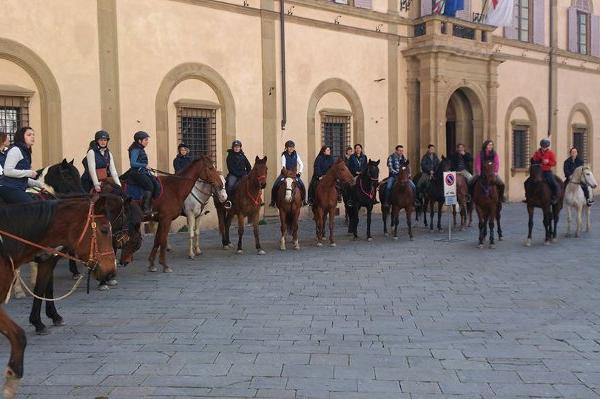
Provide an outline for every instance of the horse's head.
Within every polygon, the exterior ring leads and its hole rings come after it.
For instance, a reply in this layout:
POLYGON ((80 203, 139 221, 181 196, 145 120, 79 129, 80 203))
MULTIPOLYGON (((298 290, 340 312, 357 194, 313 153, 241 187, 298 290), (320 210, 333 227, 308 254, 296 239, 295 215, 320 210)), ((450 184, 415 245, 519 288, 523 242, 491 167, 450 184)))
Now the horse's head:
POLYGON ((378 181, 379 177, 379 168, 380 160, 374 161, 370 159, 368 160, 367 169, 367 175, 370 179, 372 181, 378 181))
POLYGON ((131 200, 131 198, 127 198, 124 202, 124 217, 122 234, 126 235, 126 239, 121 248, 121 253, 120 264, 127 265, 133 261, 133 254, 140 249, 143 240, 141 232, 141 226, 143 219, 143 213, 141 208, 137 202, 131 200))
POLYGON ((443 154, 439 163, 434 172, 435 176, 440 179, 443 177, 443 172, 447 172, 450 171, 451 167, 451 162, 449 158, 446 158, 443 154))
POLYGON ((193 180, 199 179, 203 180, 210 184, 215 190, 219 190, 224 187, 222 179, 220 174, 216 168, 213 160, 209 157, 205 156, 201 156, 201 157, 193 161, 189 168, 194 168, 198 171, 197 178, 193 180))
POLYGON ((292 170, 288 170, 282 171, 283 176, 285 177, 284 181, 286 186, 285 199, 288 203, 292 202, 294 197, 293 193, 297 184, 296 178, 297 172, 296 167, 292 170))
POLYGON ((494 183, 496 179, 494 162, 488 161, 483 166, 483 176, 482 178, 484 179, 485 183, 489 185, 494 183))
POLYGON ((267 156, 264 156, 262 159, 256 156, 254 165, 250 173, 252 176, 258 183, 263 190, 266 186, 267 176, 268 169, 267 164, 267 156))
POLYGON ((225 179, 220 171, 218 172, 221 180, 222 186, 221 188, 216 191, 216 195, 219 201, 219 202, 223 203, 227 201, 228 200, 228 196, 227 192, 225 188, 225 179))
POLYGON ((403 167, 400 168, 400 172, 398 177, 398 181, 401 182, 407 182, 409 181, 411 172, 409 162, 408 160, 403 167))
POLYGON ((531 161, 531 163, 529 169, 529 173, 532 180, 539 182, 539 181, 543 181, 543 174, 541 164, 541 162, 537 161, 531 161))
POLYGON ((81 178, 77 169, 74 165, 74 161, 72 159, 69 163, 65 158, 62 162, 43 169, 37 179, 42 182, 44 189, 54 195, 81 193, 85 193, 81 182, 81 178))
POLYGON ((593 189, 597 188, 598 184, 596 180, 590 167, 588 166, 582 166, 581 168, 581 172, 580 181, 593 189))
POLYGON ((336 179, 343 184, 351 184, 354 180, 353 176, 347 167, 344 159, 340 158, 334 164, 332 168, 335 174, 336 179))

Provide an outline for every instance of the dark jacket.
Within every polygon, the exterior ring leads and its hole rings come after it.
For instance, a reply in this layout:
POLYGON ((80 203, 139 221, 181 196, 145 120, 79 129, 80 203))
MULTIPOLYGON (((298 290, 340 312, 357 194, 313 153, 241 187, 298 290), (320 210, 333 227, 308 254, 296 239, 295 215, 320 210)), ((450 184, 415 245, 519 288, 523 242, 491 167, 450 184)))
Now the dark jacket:
MULTIPOLYGON (((22 170, 30 170, 32 161, 31 150, 27 148, 25 144, 21 143, 17 143, 12 145, 9 151, 13 148, 18 149, 21 153, 23 157, 16 165, 15 169, 22 170)), ((28 177, 17 178, 4 175, 0 176, 0 185, 25 191, 28 186, 28 177)))
POLYGON ((147 168, 149 161, 144 147, 136 142, 128 148, 130 163, 130 170, 134 171, 138 173, 146 174, 150 174, 150 172, 147 168))
POLYGON ((438 165, 439 165, 440 161, 436 153, 432 154, 427 153, 422 157, 421 162, 421 169, 422 173, 429 174, 430 172, 434 172, 438 165))
POLYGON ((8 149, 4 150, 5 151, 0 150, 0 165, 3 169, 6 159, 6 157, 8 149))
POLYGON ((456 152, 450 157, 451 165, 451 170, 456 171, 462 171, 466 170, 472 174, 473 172, 473 159, 470 153, 467 152, 463 155, 456 152))
POLYGON ((236 153, 231 149, 229 149, 226 161, 228 173, 239 178, 247 175, 251 171, 252 167, 250 163, 245 155, 242 151, 236 153))
POLYGON ((285 150, 282 154, 285 158, 285 168, 290 171, 296 169, 298 165, 298 156, 296 151, 293 151, 291 154, 286 151, 285 150))
POLYGON ((563 165, 563 169, 565 177, 568 179, 574 173, 575 169, 579 167, 584 165, 584 162, 579 156, 574 160, 570 157, 565 160, 563 165))
POLYGON ((348 158, 348 167, 353 176, 355 176, 365 171, 367 167, 368 159, 367 161, 367 157, 363 152, 359 157, 354 153, 348 158))
POLYGON ((323 177, 334 164, 334 159, 332 155, 319 154, 315 160, 314 165, 314 176, 317 178, 323 177))
POLYGON ((188 155, 183 156, 179 153, 173 161, 173 164, 175 172, 176 173, 182 170, 192 162, 192 158, 188 155))
POLYGON ((396 176, 399 174, 402 167, 408 164, 408 160, 403 154, 402 157, 398 156, 395 152, 388 157, 387 162, 388 169, 390 177, 391 176, 396 176))

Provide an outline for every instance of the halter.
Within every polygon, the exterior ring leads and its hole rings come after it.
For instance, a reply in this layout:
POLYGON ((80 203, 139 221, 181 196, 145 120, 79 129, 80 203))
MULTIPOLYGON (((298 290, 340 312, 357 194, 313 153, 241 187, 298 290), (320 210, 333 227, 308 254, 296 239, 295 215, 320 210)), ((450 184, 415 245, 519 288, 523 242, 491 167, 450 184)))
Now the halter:
MULTIPOLYGON (((363 187, 362 181, 363 180, 359 178, 359 187, 362 193, 366 196, 372 201, 376 194, 376 186, 372 186, 370 192, 366 192, 363 187)), ((376 181, 379 180, 371 177, 370 178, 369 176, 370 181, 376 181)))
POLYGON ((578 181, 577 182, 572 179, 569 179, 568 183, 571 184, 580 185, 583 183, 585 183, 588 187, 589 185, 589 184, 584 176, 584 173, 582 173, 586 170, 589 170, 589 167, 583 167, 582 170, 582 172, 578 181), (582 180, 583 178, 583 182, 582 180))

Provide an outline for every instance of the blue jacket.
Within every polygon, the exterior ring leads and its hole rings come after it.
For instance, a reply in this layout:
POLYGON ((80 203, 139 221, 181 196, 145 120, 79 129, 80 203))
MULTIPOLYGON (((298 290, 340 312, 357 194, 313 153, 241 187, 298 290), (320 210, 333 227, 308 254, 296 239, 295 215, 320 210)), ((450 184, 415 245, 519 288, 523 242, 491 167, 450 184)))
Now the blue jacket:
POLYGON ((334 161, 333 156, 323 154, 319 154, 315 160, 314 165, 314 176, 318 178, 324 176, 333 165, 334 161))
MULTIPOLYGON (((30 150, 23 144, 19 143, 11 146, 7 153, 16 147, 21 153, 23 158, 17 163, 15 169, 20 170, 31 170, 31 165, 32 159, 30 150)), ((2 175, 0 178, 0 185, 3 186, 18 189, 24 191, 28 188, 28 177, 24 177, 18 178, 2 175)), ((4 161, 7 159, 5 157, 4 161)))
POLYGON ((393 153, 388 157, 387 164, 390 176, 396 176, 399 174, 402 167, 407 164, 408 160, 405 156, 400 157, 395 153, 393 153))
POLYGON ((290 154, 286 151, 285 150, 282 154, 285 158, 285 168, 288 170, 292 170, 296 168, 297 168, 298 162, 298 157, 296 151, 294 151, 290 154))
POLYGON ((179 153, 173 161, 173 163, 174 169, 176 173, 182 170, 192 162, 192 158, 189 155, 183 156, 179 153))
POLYGON ((3 169, 6 159, 7 149, 6 151, 0 151, 0 165, 3 169))
POLYGON ((136 171, 144 173, 150 173, 147 169, 148 163, 148 158, 144 148, 140 144, 135 143, 130 146, 129 151, 130 166, 132 170, 136 170, 136 171))
POLYGON ((245 155, 242 151, 236 153, 232 149, 228 149, 228 153, 226 161, 228 173, 239 178, 247 175, 251 171, 252 167, 250 163, 245 155))
POLYGON ((363 152, 359 157, 354 153, 349 157, 348 162, 348 167, 353 176, 355 176, 365 171, 367 167, 367 157, 363 152))

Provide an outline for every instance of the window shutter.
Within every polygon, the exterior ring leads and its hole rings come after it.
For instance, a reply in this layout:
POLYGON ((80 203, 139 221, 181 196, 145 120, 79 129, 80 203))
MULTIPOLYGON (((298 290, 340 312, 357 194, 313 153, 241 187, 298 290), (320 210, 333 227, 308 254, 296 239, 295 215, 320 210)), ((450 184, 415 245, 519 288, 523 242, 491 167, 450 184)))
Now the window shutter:
POLYGON ((504 28, 504 34, 505 38, 515 40, 519 39, 518 38, 518 26, 519 6, 519 2, 518 0, 514 1, 513 17, 513 21, 512 26, 504 28))
POLYGON ((536 44, 545 45, 545 13, 544 0, 533 0, 533 42, 536 44))
POLYGON ((578 42, 577 31, 578 31, 577 24, 577 9, 571 6, 568 10, 568 50, 572 52, 578 52, 578 45, 577 47, 578 42))
POLYGON ((355 0, 354 2, 355 6, 361 8, 372 9, 372 0, 355 0))
POLYGON ((591 55, 596 57, 600 57, 600 15, 592 15, 591 18, 591 55))
POLYGON ((429 15, 433 14, 432 13, 432 0, 421 0, 421 17, 429 15))

